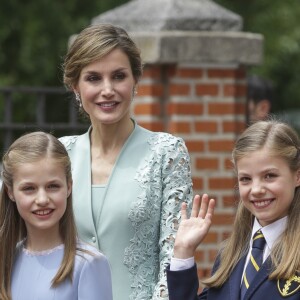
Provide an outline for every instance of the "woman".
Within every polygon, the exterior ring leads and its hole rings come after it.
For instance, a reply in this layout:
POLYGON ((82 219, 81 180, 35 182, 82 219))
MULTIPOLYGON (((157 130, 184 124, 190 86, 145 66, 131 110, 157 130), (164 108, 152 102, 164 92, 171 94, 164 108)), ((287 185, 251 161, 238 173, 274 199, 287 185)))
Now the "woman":
POLYGON ((165 270, 172 253, 175 234, 180 215, 181 202, 191 203, 192 187, 189 156, 183 140, 166 133, 155 133, 140 127, 130 116, 131 104, 142 74, 142 66, 140 53, 133 41, 123 29, 107 24, 89 26, 79 34, 69 49, 64 62, 64 82, 74 93, 80 107, 90 120, 91 126, 87 132, 80 136, 61 137, 72 161, 74 186, 74 211, 80 238, 98 247, 108 257, 112 271, 113 295, 115 300, 134 299, 168 299, 165 270))

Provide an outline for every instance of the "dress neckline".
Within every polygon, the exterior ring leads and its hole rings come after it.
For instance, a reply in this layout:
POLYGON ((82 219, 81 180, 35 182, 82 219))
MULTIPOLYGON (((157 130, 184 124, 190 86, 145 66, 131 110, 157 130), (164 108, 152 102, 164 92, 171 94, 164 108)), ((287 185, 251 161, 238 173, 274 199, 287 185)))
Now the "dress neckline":
POLYGON ((23 253, 29 256, 39 256, 48 255, 56 251, 60 250, 64 248, 64 244, 62 244, 58 245, 53 248, 40 251, 36 251, 28 250, 25 246, 23 242, 22 249, 23 253))

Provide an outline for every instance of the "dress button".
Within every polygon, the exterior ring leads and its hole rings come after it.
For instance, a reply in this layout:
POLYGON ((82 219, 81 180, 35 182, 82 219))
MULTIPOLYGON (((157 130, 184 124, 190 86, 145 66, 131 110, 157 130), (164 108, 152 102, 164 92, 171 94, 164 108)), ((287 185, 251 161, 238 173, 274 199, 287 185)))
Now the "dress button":
POLYGON ((96 243, 94 242, 96 242, 96 238, 94 237, 92 237, 92 242, 96 243))

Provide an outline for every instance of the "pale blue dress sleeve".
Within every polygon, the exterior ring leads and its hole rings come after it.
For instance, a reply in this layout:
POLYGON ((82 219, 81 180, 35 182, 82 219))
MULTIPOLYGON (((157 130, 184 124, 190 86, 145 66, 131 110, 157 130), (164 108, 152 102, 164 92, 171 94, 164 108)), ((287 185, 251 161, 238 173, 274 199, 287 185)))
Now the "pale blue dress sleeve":
POLYGON ((64 252, 64 246, 60 245, 52 249, 38 252, 31 252, 25 249, 22 244, 18 245, 16 259, 13 268, 11 290, 13 300, 113 300, 112 294, 111 273, 109 264, 105 256, 92 246, 79 242, 75 258, 75 262, 72 282, 67 279, 61 283, 56 287, 51 287, 51 282, 60 266, 64 252))
POLYGON ((105 256, 98 254, 94 256, 91 255, 85 262, 80 274, 78 285, 78 300, 112 300, 112 294, 110 269, 109 264, 105 256))

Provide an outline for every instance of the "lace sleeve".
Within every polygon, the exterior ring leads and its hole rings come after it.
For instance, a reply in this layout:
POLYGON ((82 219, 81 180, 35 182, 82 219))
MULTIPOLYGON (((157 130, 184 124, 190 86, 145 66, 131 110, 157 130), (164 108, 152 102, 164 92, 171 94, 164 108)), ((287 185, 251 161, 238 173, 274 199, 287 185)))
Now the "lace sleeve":
POLYGON ((78 137, 79 136, 63 136, 65 137, 60 137, 58 140, 64 145, 67 150, 70 150, 71 145, 74 143, 75 143, 75 142, 78 137))
POLYGON ((162 176, 163 182, 162 189, 163 187, 162 211, 160 223, 160 233, 159 246, 160 250, 159 259, 159 279, 154 291, 153 300, 162 299, 168 299, 168 295, 166 277, 166 267, 170 262, 171 254, 172 256, 175 237, 178 227, 180 216, 180 212, 181 204, 183 201, 187 202, 189 208, 191 207, 192 199, 192 183, 190 165, 190 158, 186 147, 182 139, 178 138, 174 138, 175 142, 169 147, 164 150, 166 150, 163 161, 162 176))

